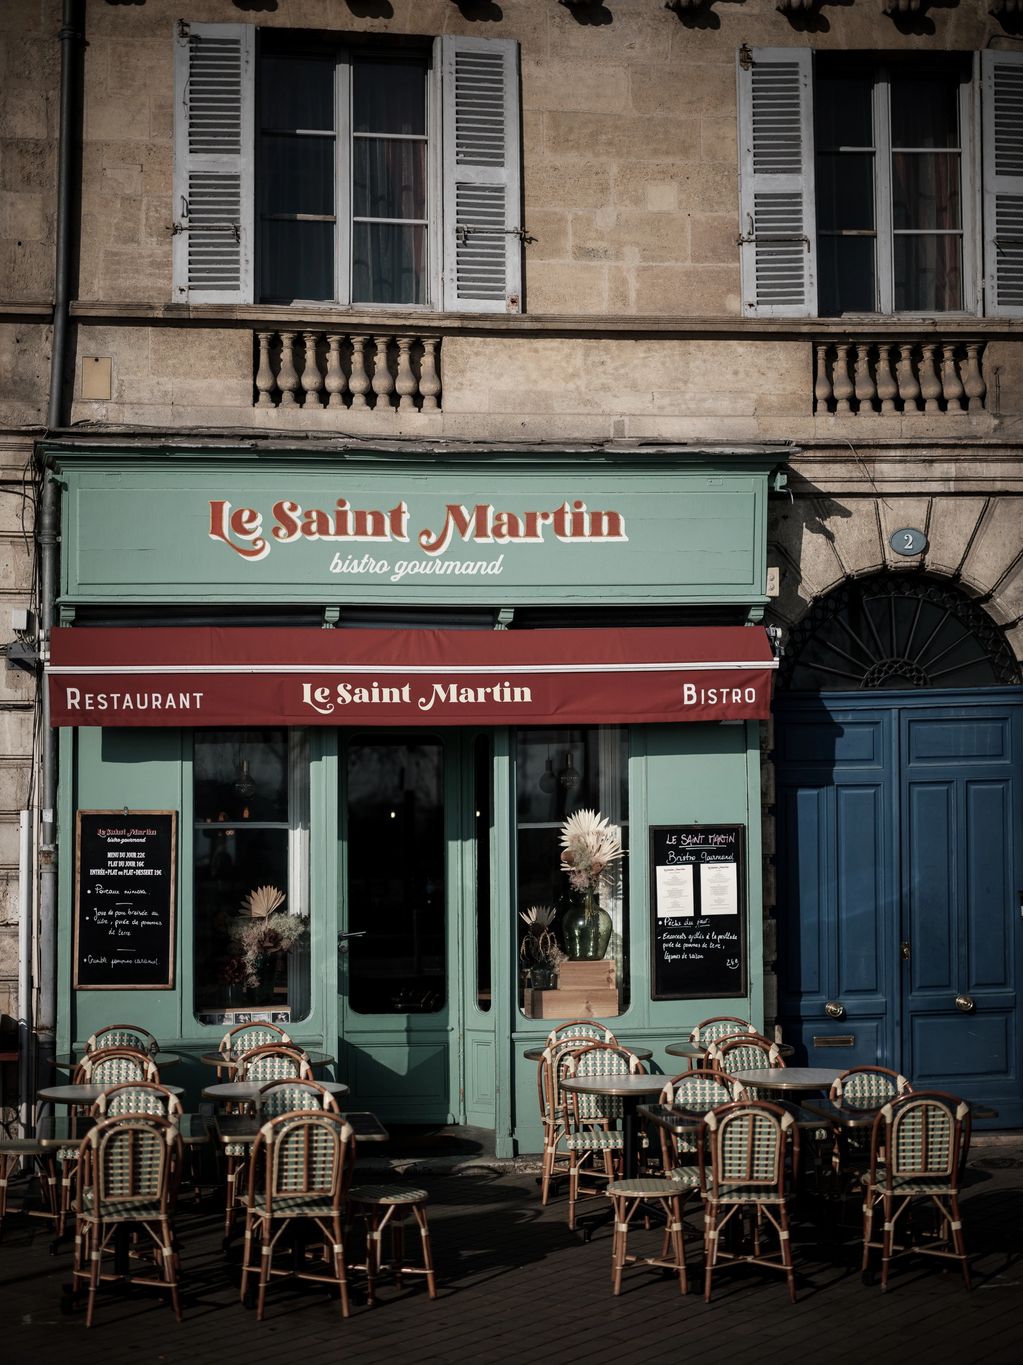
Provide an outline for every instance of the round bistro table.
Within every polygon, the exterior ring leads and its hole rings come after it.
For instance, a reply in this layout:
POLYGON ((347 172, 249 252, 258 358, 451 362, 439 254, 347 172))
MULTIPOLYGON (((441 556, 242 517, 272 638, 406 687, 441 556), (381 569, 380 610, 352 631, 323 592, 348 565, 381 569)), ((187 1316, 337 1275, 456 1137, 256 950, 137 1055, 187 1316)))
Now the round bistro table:
MULTIPOLYGON (((702 1045, 688 1041, 668 1044, 664 1050, 667 1055, 681 1057, 687 1059, 692 1069, 694 1063, 704 1058, 710 1044, 702 1045)), ((780 1056, 785 1057, 793 1055, 794 1051, 794 1045, 787 1043, 779 1043, 778 1047, 780 1056)))
MULTIPOLYGON (((258 1101, 261 1088, 269 1081, 235 1082, 230 1081, 210 1084, 203 1089, 202 1098, 226 1103, 243 1104, 254 1104, 258 1101)), ((348 1084, 327 1081, 318 1083, 331 1094, 337 1097, 349 1094, 348 1084)))
POLYGON ((642 1074, 598 1074, 582 1077, 567 1077, 561 1083, 562 1089, 577 1093, 617 1097, 622 1100, 623 1178, 628 1179, 636 1178, 638 1166, 638 1145, 636 1141, 636 1122, 638 1105, 647 1097, 659 1095, 667 1078, 663 1075, 642 1074))
POLYGON ((834 1067, 794 1067, 790 1068, 770 1068, 745 1070, 731 1073, 731 1078, 741 1084, 783 1092, 802 1093, 829 1091, 832 1084, 846 1068, 834 1067))
MULTIPOLYGON (((43 1102, 76 1106, 90 1105, 114 1086, 123 1082, 112 1082, 104 1084, 82 1083, 63 1084, 41 1088, 36 1093, 36 1099, 43 1102)), ((184 1087, 160 1082, 161 1086, 173 1095, 181 1095, 184 1091, 184 1087)))
MULTIPOLYGON (((630 1053, 642 1061, 649 1060, 653 1055, 651 1049, 642 1047, 634 1047, 620 1042, 617 1046, 630 1053)), ((531 1047, 524 1050, 523 1056, 525 1060, 538 1062, 542 1060, 546 1051, 545 1047, 531 1047)), ((586 1047, 589 1042, 597 1040, 584 1040, 580 1039, 580 1047, 586 1047)))

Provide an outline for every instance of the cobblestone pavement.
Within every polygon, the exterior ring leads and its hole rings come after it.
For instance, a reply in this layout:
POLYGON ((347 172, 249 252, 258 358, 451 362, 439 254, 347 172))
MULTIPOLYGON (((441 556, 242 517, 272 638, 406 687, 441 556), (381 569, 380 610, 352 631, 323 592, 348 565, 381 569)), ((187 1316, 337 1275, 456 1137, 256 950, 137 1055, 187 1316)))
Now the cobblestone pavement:
POLYGON ((183 1263, 184 1314, 179 1325, 162 1295, 117 1287, 102 1291, 93 1329, 85 1330, 83 1311, 68 1302, 70 1246, 51 1256, 48 1224, 22 1216, 16 1194, 0 1243, 0 1359, 7 1365, 184 1362, 194 1365, 231 1365, 235 1362, 432 1362, 471 1365, 475 1362, 691 1362, 872 1362, 936 1359, 1016 1365, 1023 1359, 1023 1138, 974 1146, 962 1210, 976 1287, 967 1293, 956 1269, 946 1273, 934 1260, 901 1262, 887 1294, 861 1283, 856 1232, 843 1227, 833 1208, 822 1220, 809 1205, 796 1223, 794 1245, 799 1278, 797 1303, 790 1305, 782 1276, 745 1267, 719 1271, 710 1305, 701 1300, 699 1214, 690 1213, 687 1243, 694 1283, 684 1299, 672 1280, 647 1267, 629 1270, 619 1299, 610 1292, 610 1231, 601 1227, 588 1243, 566 1230, 564 1198, 541 1208, 533 1169, 525 1163, 463 1163, 453 1170, 421 1165, 401 1173, 427 1189, 440 1297, 430 1303, 422 1281, 383 1286, 372 1309, 357 1288, 351 1318, 342 1321, 337 1301, 319 1286, 274 1283, 262 1324, 238 1300, 239 1239, 225 1258, 217 1199, 183 1197, 176 1219, 183 1263))

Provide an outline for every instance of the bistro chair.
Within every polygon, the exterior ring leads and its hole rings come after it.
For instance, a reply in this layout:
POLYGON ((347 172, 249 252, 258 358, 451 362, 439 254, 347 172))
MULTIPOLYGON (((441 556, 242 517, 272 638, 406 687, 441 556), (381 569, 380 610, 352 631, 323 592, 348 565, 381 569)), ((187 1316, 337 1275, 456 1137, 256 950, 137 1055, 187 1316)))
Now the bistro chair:
MULTIPOLYGON (((564 1096, 567 1125, 565 1144, 569 1157, 569 1186, 568 1227, 574 1230, 576 1207, 580 1194, 590 1196, 604 1193, 614 1177, 614 1153, 621 1152, 624 1144, 620 1126, 623 1110, 621 1097, 567 1092, 564 1096), (595 1168, 598 1156, 604 1169, 598 1173, 595 1168)), ((619 1075, 644 1072, 643 1064, 626 1048, 597 1043, 579 1050, 566 1050, 559 1065, 560 1080, 604 1074, 619 1075)))
POLYGON ((590 1020, 575 1020, 554 1028, 548 1036, 544 1052, 537 1069, 538 1101, 544 1137, 543 1163, 540 1183, 542 1204, 547 1205, 551 1185, 569 1172, 569 1158, 562 1145, 567 1135, 567 1117, 564 1097, 560 1090, 559 1079, 561 1074, 560 1061, 568 1051, 577 1050, 598 1043, 617 1047, 616 1038, 604 1024, 590 1020))
POLYGON ((353 1264, 352 1269, 364 1269, 366 1276, 367 1302, 370 1307, 375 1303, 376 1281, 382 1273, 391 1273, 399 1288, 405 1275, 420 1275, 425 1276, 429 1298, 435 1299, 437 1294, 426 1208, 428 1193, 421 1188, 388 1184, 357 1186, 351 1190, 349 1197, 350 1217, 363 1219, 365 1227, 366 1260, 363 1264, 353 1264), (411 1214, 418 1228, 422 1263, 418 1265, 411 1264, 405 1253, 405 1220, 411 1214), (390 1258, 384 1259, 384 1239, 388 1234, 390 1239, 390 1258))
POLYGON ((299 1048, 269 1044, 255 1047, 238 1057, 235 1078, 240 1082, 263 1082, 281 1079, 293 1079, 312 1080, 312 1068, 306 1055, 299 1048))
POLYGON ((100 1095, 93 1105, 91 1111, 92 1116, 100 1121, 107 1118, 130 1115, 153 1115, 166 1118, 175 1123, 179 1122, 183 1112, 180 1098, 158 1083, 145 1081, 130 1081, 116 1084, 100 1095))
POLYGON ((62 1226, 57 1177, 53 1151, 36 1138, 9 1136, 0 1129, 0 1235, 8 1209, 9 1182, 20 1163, 31 1163, 35 1169, 44 1206, 41 1210, 23 1209, 29 1216, 40 1216, 52 1219, 55 1233, 59 1236, 62 1226))
POLYGON ((222 1037, 218 1050, 226 1063, 236 1062, 242 1054, 253 1048, 271 1044, 293 1046, 292 1040, 283 1028, 270 1022, 257 1022, 235 1025, 222 1037))
POLYGON ((682 1185, 666 1176, 644 1175, 629 1179, 612 1180, 605 1190, 613 1205, 614 1215, 612 1250, 612 1287, 614 1295, 620 1295, 623 1271, 626 1265, 643 1264, 674 1272, 678 1277, 680 1293, 684 1295, 688 1292, 688 1283, 681 1210, 685 1198, 682 1185), (660 1205, 664 1220, 664 1237, 659 1255, 642 1257, 628 1252, 629 1233, 638 1215, 645 1222, 649 1216, 652 1205, 660 1205))
POLYGON ((882 1254, 881 1289, 887 1291, 890 1263, 896 1254, 930 1255, 959 1262, 966 1288, 972 1288, 959 1207, 959 1188, 969 1146, 971 1123, 969 1106, 960 1098, 936 1091, 908 1092, 881 1105, 872 1127, 870 1165, 862 1180, 864 1185, 862 1274, 868 1283, 870 1251, 880 1246, 882 1254), (932 1233, 915 1226, 913 1245, 895 1243, 898 1222, 918 1200, 928 1201, 937 1212, 938 1224, 932 1233), (880 1203, 883 1215, 882 1241, 872 1240, 874 1213, 880 1203))
POLYGON ((98 1123, 82 1140, 77 1168, 75 1209, 76 1226, 72 1284, 75 1295, 88 1284, 87 1327, 92 1325, 96 1295, 101 1282, 117 1281, 161 1287, 169 1292, 176 1317, 180 1320, 179 1265, 170 1219, 180 1179, 183 1148, 180 1132, 170 1120, 152 1115, 110 1117, 98 1123), (126 1259, 125 1238, 135 1232, 130 1259, 126 1259), (114 1257, 112 1269, 103 1271, 104 1259, 114 1257))
POLYGON ((90 1036, 85 1045, 85 1053, 91 1053, 109 1048, 133 1049, 154 1056, 159 1050, 159 1043, 154 1035, 142 1027, 130 1024, 114 1024, 98 1029, 90 1036))
MULTIPOLYGON (((705 1115, 709 1110, 738 1099, 742 1092, 742 1087, 720 1071, 708 1069, 693 1069, 670 1078, 666 1081, 659 1097, 659 1104, 670 1106, 688 1115, 705 1115)), ((691 1134, 672 1134, 661 1128, 662 1163, 667 1176, 695 1189, 698 1185, 697 1173, 694 1165, 699 1139, 696 1128, 691 1134)))
MULTIPOLYGON (((799 1135, 793 1115, 778 1105, 759 1100, 741 1100, 711 1109, 705 1117, 706 1141, 697 1147, 700 1181, 704 1197, 705 1301, 710 1301, 713 1273, 720 1261, 743 1262, 780 1270, 786 1275, 791 1302, 796 1301, 787 1209, 786 1171, 798 1169, 799 1135), (747 1209, 752 1213, 753 1237, 744 1250, 723 1248, 721 1236, 736 1214, 747 1209), (778 1250, 772 1253, 763 1243, 767 1224, 777 1233, 778 1250)), ((742 1216, 735 1221, 741 1228, 742 1216)))
POLYGON ((257 1320, 263 1319, 267 1288, 273 1276, 290 1276, 338 1285, 343 1318, 350 1314, 344 1240, 344 1216, 355 1156, 354 1130, 340 1115, 320 1109, 281 1114, 265 1123, 256 1136, 250 1160, 241 1287, 241 1299, 249 1304, 249 1276, 258 1275, 257 1320), (288 1266, 273 1263, 287 1233, 300 1221, 311 1223, 322 1239, 322 1259, 313 1263, 294 1250, 288 1266))
POLYGON ((690 1032, 689 1041, 694 1044, 704 1046, 724 1037, 745 1033, 757 1035, 758 1031, 750 1021, 734 1016, 716 1016, 701 1021, 690 1032))
MULTIPOLYGON (((709 1044, 706 1059, 706 1068, 718 1071, 730 1076, 742 1071, 766 1069, 773 1067, 784 1067, 785 1063, 780 1053, 779 1045, 759 1035, 755 1034, 729 1035, 709 1044)), ((746 1086, 745 1093, 749 1099, 763 1098, 756 1087, 746 1086)))
POLYGON ((836 1177, 855 1172, 858 1186, 860 1176, 869 1164, 872 1121, 881 1107, 889 1101, 913 1089, 906 1077, 891 1069, 875 1065, 863 1065, 848 1069, 836 1078, 830 1089, 829 1098, 836 1111, 833 1123, 832 1167, 836 1177))
MULTIPOLYGON (((287 1077, 270 1081, 261 1086, 257 1108, 258 1117, 264 1121, 288 1112, 322 1109, 326 1112, 339 1113, 336 1098, 316 1081, 287 1077)), ((231 1239, 244 1167, 252 1148, 252 1142, 227 1140, 223 1145, 226 1167, 226 1187, 224 1240, 225 1248, 231 1239)))

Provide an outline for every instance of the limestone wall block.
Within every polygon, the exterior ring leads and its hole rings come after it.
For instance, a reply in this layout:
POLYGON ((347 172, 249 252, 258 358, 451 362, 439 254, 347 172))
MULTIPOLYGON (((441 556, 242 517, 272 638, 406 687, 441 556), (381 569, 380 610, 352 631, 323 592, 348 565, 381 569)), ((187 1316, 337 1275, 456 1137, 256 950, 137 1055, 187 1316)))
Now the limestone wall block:
POLYGON ((660 266, 637 267, 636 278, 636 310, 641 315, 661 315, 677 313, 686 316, 728 315, 737 317, 740 312, 740 285, 738 264, 732 269, 721 266, 660 266))
MULTIPOLYGON (((31 535, 23 534, 19 531, 0 533, 0 584, 6 593, 27 594, 31 589, 34 553, 31 535)), ((6 622, 0 625, 0 631, 6 630, 6 622)))
POLYGON ((826 498, 797 498, 794 502, 780 505, 773 518, 771 539, 792 566, 799 566, 800 575, 799 594, 808 600, 825 593, 845 578, 844 566, 835 549, 835 533, 830 523, 837 518, 840 504, 831 505, 833 500, 826 498))
POLYGON ((650 397, 650 406, 654 414, 663 414, 667 416, 691 416, 742 417, 745 431, 749 429, 748 419, 755 419, 756 402, 754 393, 735 390, 723 391, 693 389, 682 390, 675 388, 668 391, 655 390, 650 397))
MULTIPOLYGON (((0 403, 21 407, 25 413, 45 411, 48 394, 50 329, 34 324, 20 324, 16 326, 0 326, 0 403)), ((5 247, 0 244, 0 264, 7 256, 5 247)), ((9 425, 16 426, 23 424, 14 420, 9 425)))
POLYGON ((879 531, 877 512, 873 499, 835 498, 816 498, 822 521, 833 534, 835 551, 847 574, 855 576, 878 571, 883 567, 885 559, 879 531))
POLYGON ((531 272, 527 285, 526 306, 532 314, 562 314, 567 313, 590 314, 606 311, 606 272, 603 264, 577 263, 541 264, 531 272))
POLYGON ((642 262, 677 262, 689 258, 689 224, 683 214, 644 211, 616 210, 608 208, 591 213, 573 214, 571 218, 571 247, 573 258, 580 260, 611 260, 634 264, 642 262))
POLYGON ((773 517, 768 532, 767 562, 770 567, 779 567, 779 596, 771 600, 768 610, 768 616, 771 622, 786 627, 796 624, 808 609, 812 595, 802 587, 798 570, 789 560, 775 541, 773 517))
MULTIPOLYGON (((672 17, 657 8, 652 9, 643 1, 618 0, 613 9, 613 28, 605 23, 587 23, 584 16, 574 16, 568 6, 547 5, 548 39, 551 51, 561 56, 583 61, 598 59, 607 51, 609 33, 614 33, 614 49, 628 54, 631 61, 650 63, 666 63, 670 54, 666 20, 672 17)), ((517 24, 514 36, 519 36, 517 24)))
POLYGON ((697 442, 702 441, 729 442, 756 439, 757 424, 754 416, 744 417, 736 412, 725 417, 689 411, 685 406, 680 417, 662 415, 646 418, 638 415, 629 419, 627 435, 631 438, 647 441, 697 442))
POLYGON ((50 130, 49 125, 46 90, 38 86, 34 80, 21 75, 8 75, 0 88, 0 126, 4 131, 4 139, 24 139, 41 140, 47 138, 50 130))
POLYGON ((197 379, 235 379, 242 375, 250 388, 253 380, 252 336, 248 330, 155 328, 150 332, 150 364, 154 374, 179 381, 197 379))
POLYGON ((627 65, 602 63, 582 64, 557 60, 524 60, 521 67, 523 111, 530 112, 535 110, 586 111, 601 114, 624 111, 629 108, 629 75, 627 65))
POLYGON ((588 159, 576 163, 560 161, 556 163, 531 155, 526 157, 524 169, 524 196, 526 224, 530 223, 533 205, 545 209, 582 209, 604 207, 609 201, 611 190, 611 175, 607 162, 588 159))
POLYGON ((172 301, 172 252, 167 245, 157 248, 128 248, 106 247, 100 257, 97 284, 101 297, 111 301, 132 302, 172 301))
POLYGON ((717 162, 729 168, 735 190, 736 212, 738 212, 738 183, 737 179, 738 153, 738 134, 736 117, 734 113, 730 116, 717 116, 703 115, 701 122, 701 137, 700 154, 702 160, 717 162))
POLYGON ((1019 555, 1015 563, 1011 565, 997 586, 988 608, 1000 623, 1008 623, 1023 620, 1023 542, 1019 547, 1019 555))
POLYGON ((1006 632, 1006 639, 1017 660, 1023 662, 1023 622, 1006 632))
POLYGON ((980 497, 936 497, 931 500, 930 518, 927 531, 929 545, 926 557, 927 568, 932 572, 951 576, 959 574, 968 547, 987 504, 987 499, 980 497))
POLYGON ((689 161, 697 159, 699 148, 699 130, 694 121, 677 117, 655 119, 552 111, 544 114, 545 148, 548 156, 590 158, 597 156, 629 163, 667 158, 689 161))
POLYGON ((527 274, 529 260, 564 260, 569 256, 570 246, 569 214, 562 210, 532 209, 528 216, 528 231, 537 240, 526 243, 527 274))
POLYGON ((660 64, 651 67, 632 63, 629 70, 632 109, 637 113, 659 117, 682 115, 690 116, 695 112, 705 115, 724 115, 730 112, 734 124, 736 104, 736 84, 727 67, 708 63, 684 63, 673 66, 670 76, 660 64))
MULTIPOLYGON (((12 982, 16 982, 18 975, 18 933, 16 927, 6 927, 0 931, 0 976, 12 982)), ((7 842, 0 835, 0 843, 7 842)))
POLYGON ((738 263, 739 249, 737 244, 736 217, 734 213, 709 214, 693 212, 690 217, 690 258, 694 264, 714 263, 725 264, 738 263))
POLYGON ((141 232, 142 242, 147 245, 163 244, 166 250, 171 251, 172 206, 170 196, 166 195, 155 195, 142 200, 142 228, 141 232))
POLYGON ((20 193, 33 190, 51 194, 55 187, 56 161, 56 147, 51 140, 40 138, 25 138, 15 139, 5 136, 0 141, 0 189, 20 193))
POLYGON ((645 208, 650 204, 648 185, 674 186, 678 197, 677 201, 684 209, 696 204, 705 213, 732 213, 738 222, 738 194, 734 168, 722 163, 680 158, 645 162, 642 166, 621 161, 611 167, 611 186, 612 202, 620 208, 645 208))
POLYGON ((30 755, 22 757, 12 757, 6 756, 0 760, 0 810, 20 810, 26 806, 30 798, 32 767, 30 755))
POLYGON ((31 709, 23 711, 0 711, 0 752, 26 754, 31 751, 34 711, 31 709))
POLYGON ((991 500, 980 522, 962 567, 962 581, 981 595, 994 588, 1016 560, 1021 548, 1021 525, 1023 521, 1023 499, 1008 497, 991 500))
POLYGON ((926 497, 887 497, 877 502, 882 534, 882 549, 887 569, 898 570, 917 567, 921 562, 918 557, 908 557, 897 554, 891 547, 890 540, 892 533, 902 528, 919 529, 926 533, 930 512, 930 499, 926 497))

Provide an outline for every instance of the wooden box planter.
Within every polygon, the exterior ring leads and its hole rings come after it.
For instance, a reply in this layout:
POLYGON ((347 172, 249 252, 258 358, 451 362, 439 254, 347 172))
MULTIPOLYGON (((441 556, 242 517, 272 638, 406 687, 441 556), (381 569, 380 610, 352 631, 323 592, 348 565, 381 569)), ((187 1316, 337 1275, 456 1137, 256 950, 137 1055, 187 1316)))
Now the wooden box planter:
POLYGON ((616 983, 616 963, 612 960, 597 961, 565 961, 559 969, 559 986, 555 989, 527 989, 524 994, 524 1010, 527 1017, 545 1019, 601 1018, 617 1016, 619 1012, 618 995, 616 983))

